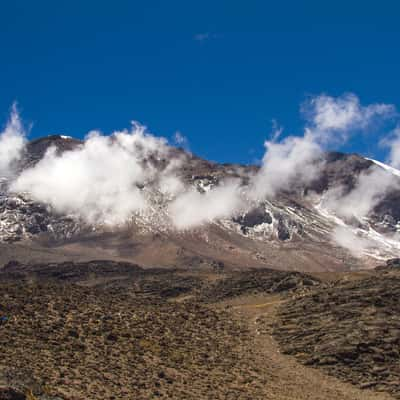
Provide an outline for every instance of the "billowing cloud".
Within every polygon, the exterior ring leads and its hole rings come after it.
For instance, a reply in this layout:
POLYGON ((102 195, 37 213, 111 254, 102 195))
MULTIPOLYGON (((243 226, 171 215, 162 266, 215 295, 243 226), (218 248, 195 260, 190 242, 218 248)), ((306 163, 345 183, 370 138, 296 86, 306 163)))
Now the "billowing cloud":
POLYGON ((322 149, 311 133, 307 133, 302 137, 290 136, 278 142, 268 141, 265 142, 266 151, 262 161, 262 165, 259 172, 255 175, 251 183, 250 194, 251 198, 260 200, 266 197, 272 197, 282 190, 289 189, 295 180, 299 183, 304 183, 308 182, 316 177, 318 173, 318 166, 316 162, 320 157, 322 153, 322 149))
POLYGON ((309 182, 317 177, 322 166, 321 157, 324 151, 332 147, 336 147, 344 143, 354 131, 367 129, 375 122, 376 118, 386 119, 396 114, 395 109, 392 105, 380 104, 373 104, 366 106, 362 106, 357 96, 353 94, 346 94, 336 98, 324 95, 311 98, 302 107, 302 112, 307 117, 307 122, 303 136, 289 136, 278 141, 282 133, 280 129, 277 134, 273 136, 273 140, 265 142, 266 150, 260 171, 255 177, 252 183, 252 197, 258 198, 275 196, 279 191, 292 187, 294 182, 302 184, 309 182))
POLYGON ((16 104, 13 104, 10 116, 4 130, 0 135, 0 176, 9 177, 14 171, 15 164, 20 158, 23 152, 26 142, 26 133, 19 115, 16 104))
POLYGON ((361 173, 358 177, 355 186, 350 192, 346 192, 345 188, 341 186, 335 187, 331 189, 325 194, 323 203, 325 207, 333 211, 342 218, 348 219, 354 217, 361 219, 367 216, 382 199, 384 198, 388 191, 398 187, 399 183, 398 178, 384 169, 377 166, 372 166, 366 171, 361 173))
POLYGON ((333 229, 332 236, 332 240, 340 246, 346 249, 355 257, 361 257, 365 251, 373 247, 374 247, 375 243, 371 240, 367 238, 358 235, 348 228, 339 226, 333 229))
POLYGON ((177 189, 178 185, 171 176, 173 168, 169 164, 160 171, 149 160, 157 161, 164 156, 167 150, 166 140, 149 135, 141 125, 134 124, 131 131, 117 132, 110 136, 104 136, 97 132, 90 133, 82 146, 72 151, 68 151, 58 155, 55 148, 50 148, 42 159, 34 166, 22 172, 12 185, 10 190, 17 191, 27 191, 37 200, 51 204, 57 211, 76 215, 91 223, 103 222, 110 224, 117 224, 122 223, 130 218, 132 214, 146 210, 149 205, 143 190, 143 186, 151 181, 160 189, 166 192, 177 189))
POLYGON ((308 129, 312 131, 314 136, 317 136, 321 142, 326 142, 330 144, 336 141, 340 143, 345 142, 354 131, 369 129, 375 122, 395 116, 397 114, 394 105, 377 103, 364 106, 360 103, 359 99, 355 94, 349 93, 338 97, 333 97, 326 95, 317 96, 304 103, 302 107, 302 111, 307 120, 309 125, 308 129))
MULTIPOLYGON (((312 109, 309 115, 314 115, 312 124, 319 137, 321 132, 340 131, 344 132, 340 139, 345 141, 354 130, 367 129, 376 122, 377 118, 386 119, 398 114, 394 106, 385 104, 373 104, 366 106, 362 106, 358 98, 353 94, 349 94, 335 100, 328 96, 322 96, 311 101, 312 109)), ((354 187, 349 192, 347 188, 340 186, 331 188, 324 196, 324 206, 337 213, 340 217, 347 218, 355 217, 359 219, 366 217, 384 197, 388 191, 398 187, 399 181, 396 176, 381 167, 375 165, 363 172, 357 177, 354 187)), ((390 149, 388 161, 393 167, 400 165, 400 132, 396 129, 381 142, 390 149)))
POLYGON ((189 229, 224 218, 229 218, 243 206, 243 201, 240 192, 239 182, 231 181, 225 182, 211 190, 204 193, 199 193, 196 189, 191 188, 177 197, 169 206, 169 211, 172 219, 175 225, 178 229, 189 229))

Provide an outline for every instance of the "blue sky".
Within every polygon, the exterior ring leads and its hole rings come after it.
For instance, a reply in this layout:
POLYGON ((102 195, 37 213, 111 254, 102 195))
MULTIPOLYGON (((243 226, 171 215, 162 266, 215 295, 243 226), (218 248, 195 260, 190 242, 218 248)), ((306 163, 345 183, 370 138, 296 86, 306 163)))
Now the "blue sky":
MULTIPOLYGON (((263 142, 270 134, 272 118, 285 128, 285 134, 301 134, 304 122, 298 108, 308 96, 323 93, 335 96, 354 91, 364 104, 376 102, 392 103, 400 107, 399 3, 394 1, 240 1, 123 1, 16 1, 2 2, 0 30, 0 120, 5 122, 12 102, 17 101, 25 121, 32 124, 31 138, 56 133, 82 137, 90 130, 99 129, 106 133, 129 126, 130 120, 137 120, 146 125, 153 134, 170 137, 178 130, 188 138, 192 151, 211 160, 250 163, 263 155, 263 142)), ((382 159, 385 154, 375 145, 382 132, 376 131, 359 137, 344 148, 382 159)))

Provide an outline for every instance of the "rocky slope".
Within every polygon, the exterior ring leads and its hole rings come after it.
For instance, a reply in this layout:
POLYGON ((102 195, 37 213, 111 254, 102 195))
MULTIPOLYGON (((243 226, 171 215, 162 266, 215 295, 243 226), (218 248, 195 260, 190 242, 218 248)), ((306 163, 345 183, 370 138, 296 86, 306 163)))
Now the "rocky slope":
MULTIPOLYGON (((221 272, 211 275, 198 273, 191 275, 182 271, 145 269, 133 264, 108 261, 94 261, 86 263, 39 264, 33 265, 11 262, 0 271, 0 348, 2 355, 0 362, 0 392, 6 389, 20 391, 22 400, 27 392, 40 399, 103 399, 127 398, 144 399, 161 397, 195 399, 206 398, 237 399, 264 398, 266 391, 262 367, 254 351, 247 351, 252 336, 245 323, 234 318, 226 311, 205 305, 204 300, 212 303, 218 300, 212 293, 219 294, 219 287, 215 280, 225 282, 225 288, 242 286, 249 279, 246 273, 225 274, 221 272)), ((263 284, 255 282, 251 290, 261 292, 265 290, 279 292, 302 289, 304 282, 318 283, 310 277, 297 273, 264 270, 255 272, 263 284), (286 288, 282 283, 290 280, 292 284, 286 288)), ((249 293, 248 283, 241 293, 249 293)))
POLYGON ((390 265, 367 279, 349 281, 343 280, 321 287, 310 295, 295 299, 280 306, 279 319, 275 326, 274 334, 286 354, 293 355, 304 364, 322 369, 327 372, 362 388, 371 388, 391 393, 395 398, 400 398, 399 337, 400 324, 399 311, 400 275, 397 267, 392 268, 390 265))
POLYGON ((387 279, 385 272, 367 272, 377 283, 370 278, 344 283, 323 282, 314 276, 296 272, 261 269, 245 271, 225 271, 145 269, 133 264, 98 260, 89 262, 75 262, 31 264, 10 263, 0 270, 0 400, 147 399, 154 398, 185 399, 356 400, 387 400, 393 397, 375 390, 389 391, 398 397, 398 359, 394 297, 397 293, 398 279, 387 279), (283 356, 271 333, 277 337, 283 349, 341 378, 332 378, 312 368, 298 364, 293 357, 283 356), (364 389, 342 382, 351 379, 364 389), (343 290, 345 301, 340 300, 338 290, 343 290), (323 357, 335 360, 324 365, 323 357), (381 323, 390 314, 390 322, 381 323))

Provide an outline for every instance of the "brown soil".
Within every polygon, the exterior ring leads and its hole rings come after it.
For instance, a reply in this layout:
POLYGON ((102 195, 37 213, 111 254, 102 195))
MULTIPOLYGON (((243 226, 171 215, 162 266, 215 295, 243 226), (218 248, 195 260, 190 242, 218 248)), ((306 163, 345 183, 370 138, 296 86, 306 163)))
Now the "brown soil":
POLYGON ((319 280, 303 274, 267 270, 241 272, 191 272, 156 270, 145 270, 133 265, 99 261, 92 263, 32 266, 26 265, 11 265, 0 271, 0 316, 7 317, 0 325, 0 399, 56 400, 91 399, 211 399, 281 400, 314 399, 390 399, 390 395, 361 389, 299 363, 292 357, 281 353, 272 333, 279 320, 277 310, 283 309, 295 299, 307 298, 330 283, 318 284, 319 280))

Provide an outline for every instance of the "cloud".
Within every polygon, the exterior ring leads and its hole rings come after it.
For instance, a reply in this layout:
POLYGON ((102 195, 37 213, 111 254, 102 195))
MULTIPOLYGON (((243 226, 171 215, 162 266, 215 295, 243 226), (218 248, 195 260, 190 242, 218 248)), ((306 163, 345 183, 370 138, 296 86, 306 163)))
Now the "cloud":
POLYGON ((176 145, 186 150, 189 150, 189 142, 187 138, 181 132, 177 131, 174 135, 173 139, 175 144, 176 145))
POLYGON ((26 144, 26 134, 15 102, 12 107, 9 119, 4 130, 0 134, 0 175, 4 177, 8 177, 14 173, 17 162, 21 157, 26 144))
POLYGON ((317 96, 304 103, 302 107, 302 111, 308 122, 309 127, 308 129, 312 130, 315 136, 320 136, 321 140, 327 139, 332 142, 334 138, 332 137, 335 133, 339 144, 345 142, 354 131, 367 130, 377 122, 397 115, 395 107, 389 104, 376 103, 365 106, 361 104, 359 98, 354 94, 348 93, 338 97, 333 97, 326 95, 317 96))
POLYGON ((340 246, 347 249, 354 257, 361 257, 367 249, 374 247, 374 242, 366 238, 361 237, 352 231, 348 228, 339 226, 334 229, 332 233, 332 240, 340 246))
POLYGON ((194 35, 194 40, 200 43, 203 43, 212 39, 214 39, 218 37, 218 35, 214 33, 206 32, 202 32, 194 35))
POLYGON ((169 213, 175 225, 178 229, 191 229, 222 218, 229 218, 239 210, 243 205, 243 200, 241 196, 239 182, 235 181, 227 181, 207 192, 201 193, 194 188, 190 188, 184 193, 177 197, 169 206, 169 213))
POLYGON ((381 140, 381 144, 385 147, 389 148, 389 154, 387 160, 388 163, 393 167, 399 170, 400 166, 400 127, 397 127, 391 134, 381 140))
POLYGON ((372 166, 366 171, 361 173, 358 177, 355 186, 351 191, 347 193, 345 188, 341 186, 335 187, 331 189, 325 194, 323 203, 324 207, 334 212, 342 218, 350 219, 354 217, 361 219, 369 215, 370 213, 386 195, 388 191, 399 187, 399 180, 391 173, 377 166, 372 166))
POLYGON ((272 119, 271 123, 272 125, 271 140, 272 142, 276 142, 281 136, 284 130, 284 128, 280 125, 276 119, 272 119))
POLYGON ((366 129, 378 118, 389 118, 395 114, 395 109, 392 105, 380 104, 373 104, 366 106, 362 106, 357 96, 353 94, 346 94, 336 98, 325 95, 314 97, 302 105, 301 110, 308 120, 302 136, 290 136, 280 139, 282 130, 274 124, 275 132, 271 141, 265 141, 266 150, 259 173, 254 177, 250 196, 257 199, 275 196, 279 191, 291 188, 295 184, 306 184, 317 177, 323 165, 321 161, 323 152, 331 147, 343 144, 355 130, 366 129))
POLYGON ((321 157, 322 149, 311 134, 307 133, 302 137, 290 136, 278 142, 270 141, 265 142, 266 151, 262 161, 262 165, 259 172, 255 175, 251 183, 249 197, 255 200, 261 200, 266 197, 274 197, 279 191, 288 189, 292 186, 294 181, 301 183, 305 183, 310 181, 318 175, 319 167, 316 162, 321 157))
POLYGON ((56 211, 74 215, 82 218, 89 223, 104 223, 113 225, 125 222, 136 212, 142 212, 148 209, 149 205, 143 186, 151 182, 159 189, 164 191, 177 190, 178 186, 176 182, 172 186, 172 172, 176 165, 172 167, 168 164, 160 172, 154 164, 166 155, 167 149, 167 141, 162 138, 157 138, 146 132, 144 127, 134 122, 131 131, 116 132, 110 136, 104 136, 98 132, 91 132, 87 137, 83 145, 72 151, 67 151, 59 155, 54 148, 50 148, 42 159, 34 166, 22 172, 20 176, 12 183, 11 191, 29 191, 33 198, 39 201, 51 204, 56 211))
MULTIPOLYGON (((363 106, 355 94, 348 94, 336 99, 324 95, 310 101, 310 108, 306 114, 313 117, 311 125, 320 137, 322 132, 333 132, 338 133, 339 139, 345 142, 354 131, 367 130, 381 121, 398 115, 394 106, 387 104, 374 104, 363 106)), ((399 181, 395 176, 379 166, 372 166, 366 171, 360 173, 356 180, 354 187, 349 192, 347 187, 340 186, 331 188, 324 196, 323 205, 343 218, 349 219, 354 217, 361 219, 368 216, 375 207, 384 198, 388 191, 399 187, 399 181)), ((390 148, 390 152, 388 162, 393 166, 400 166, 400 130, 396 130, 381 141, 383 145, 390 148)))

